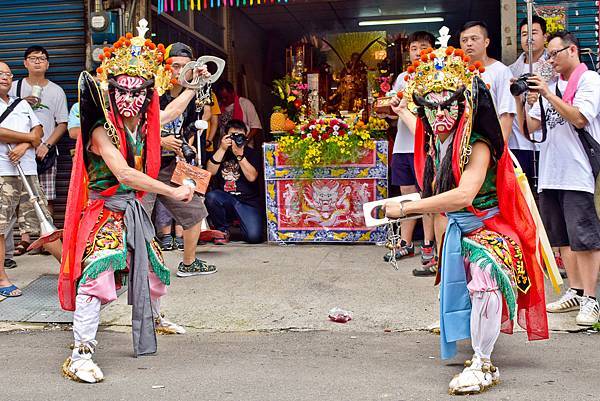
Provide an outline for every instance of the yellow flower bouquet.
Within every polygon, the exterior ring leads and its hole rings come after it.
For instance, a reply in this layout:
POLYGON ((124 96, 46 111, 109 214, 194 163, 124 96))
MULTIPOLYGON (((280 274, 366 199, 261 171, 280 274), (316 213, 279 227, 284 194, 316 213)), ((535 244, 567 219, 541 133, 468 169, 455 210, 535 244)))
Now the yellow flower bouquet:
POLYGON ((289 164, 300 167, 305 171, 305 175, 311 176, 314 168, 356 162, 360 160, 366 151, 374 149, 375 144, 371 139, 369 131, 363 126, 348 124, 338 118, 326 119, 314 119, 297 127, 294 134, 281 137, 278 142, 278 152, 286 156, 289 164))

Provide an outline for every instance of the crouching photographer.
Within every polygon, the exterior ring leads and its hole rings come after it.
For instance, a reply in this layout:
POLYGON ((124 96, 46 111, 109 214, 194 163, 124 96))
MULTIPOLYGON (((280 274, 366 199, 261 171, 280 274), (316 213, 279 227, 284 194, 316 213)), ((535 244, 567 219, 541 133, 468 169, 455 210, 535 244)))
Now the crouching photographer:
POLYGON ((260 156, 258 152, 247 145, 247 128, 243 121, 233 119, 229 121, 225 128, 225 134, 221 139, 219 148, 208 161, 206 169, 215 177, 213 181, 214 189, 206 194, 205 203, 211 220, 216 229, 224 233, 225 239, 215 239, 215 244, 226 244, 229 240, 229 225, 234 220, 239 220, 243 238, 247 243, 259 243, 263 241, 263 223, 258 182, 258 171, 260 164, 260 156))

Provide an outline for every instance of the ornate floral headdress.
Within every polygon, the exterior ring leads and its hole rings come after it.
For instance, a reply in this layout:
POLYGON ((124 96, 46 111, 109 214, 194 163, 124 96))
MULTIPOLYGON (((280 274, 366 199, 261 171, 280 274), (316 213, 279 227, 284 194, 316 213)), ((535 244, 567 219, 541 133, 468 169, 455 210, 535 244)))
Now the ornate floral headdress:
POLYGON ((408 83, 403 95, 407 100, 410 111, 416 111, 416 106, 413 101, 413 94, 423 96, 430 92, 440 92, 444 90, 455 91, 462 86, 470 89, 474 77, 479 75, 485 71, 482 63, 478 61, 469 66, 470 57, 464 54, 464 51, 447 45, 450 38, 449 29, 444 26, 439 31, 440 35, 437 42, 441 46, 436 49, 430 48, 422 50, 420 59, 414 61, 407 69, 408 75, 404 78, 408 83))
POLYGON ((137 76, 148 80, 154 78, 154 87, 160 96, 176 82, 172 78, 172 69, 170 59, 164 60, 166 50, 163 44, 155 45, 151 39, 144 38, 148 30, 148 22, 143 18, 137 26, 138 36, 134 37, 130 32, 123 36, 109 48, 105 47, 99 58, 102 62, 101 66, 96 69, 102 90, 108 89, 108 82, 110 77, 125 74, 131 76, 137 76))

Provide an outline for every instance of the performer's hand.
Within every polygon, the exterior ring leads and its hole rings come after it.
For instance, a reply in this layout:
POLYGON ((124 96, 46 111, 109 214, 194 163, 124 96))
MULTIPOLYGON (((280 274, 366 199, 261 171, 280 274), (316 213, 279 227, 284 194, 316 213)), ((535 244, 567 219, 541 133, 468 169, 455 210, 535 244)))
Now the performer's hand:
POLYGON ((43 143, 36 148, 36 157, 40 160, 42 160, 47 154, 49 150, 47 146, 43 143))
POLYGON ((167 135, 169 136, 161 137, 161 147, 166 150, 176 152, 180 152, 182 144, 181 140, 174 137, 176 136, 173 135, 167 135))
POLYGON ((203 66, 197 67, 194 70, 194 78, 196 77, 200 77, 206 79, 207 79, 212 75, 208 70, 206 65, 201 65, 203 66))
POLYGON ((225 151, 231 147, 232 147, 233 142, 230 135, 228 133, 221 138, 220 148, 225 151))
POLYGON ((8 153, 9 159, 13 164, 17 164, 31 145, 28 143, 22 143, 15 145, 8 153))
POLYGON ((547 82, 539 75, 536 74, 529 78, 528 79, 529 86, 530 92, 533 91, 538 93, 544 97, 548 97, 550 93, 547 82))
POLYGON ((36 97, 32 96, 28 96, 23 98, 25 100, 32 106, 34 106, 40 103, 40 99, 36 97))
POLYGON ((183 185, 173 189, 171 196, 172 199, 183 201, 187 203, 187 202, 191 201, 192 198, 194 193, 194 189, 190 186, 186 185, 183 185))
POLYGON ((404 208, 405 207, 402 202, 388 201, 383 206, 383 210, 387 218, 396 219, 405 217, 406 215, 404 208))

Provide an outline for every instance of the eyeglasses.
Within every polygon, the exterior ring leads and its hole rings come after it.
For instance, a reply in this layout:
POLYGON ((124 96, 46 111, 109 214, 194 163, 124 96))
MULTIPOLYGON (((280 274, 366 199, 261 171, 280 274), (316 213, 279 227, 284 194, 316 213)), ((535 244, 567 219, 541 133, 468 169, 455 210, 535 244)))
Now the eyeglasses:
POLYGON ((559 50, 553 51, 548 53, 548 59, 554 59, 557 55, 559 53, 571 47, 569 46, 567 46, 559 50))
POLYGON ((29 56, 31 57, 27 57, 27 60, 31 62, 38 63, 46 62, 48 60, 46 57, 42 56, 29 56))
POLYGON ((0 71, 0 78, 12 78, 13 76, 14 75, 10 72, 6 72, 0 71))

